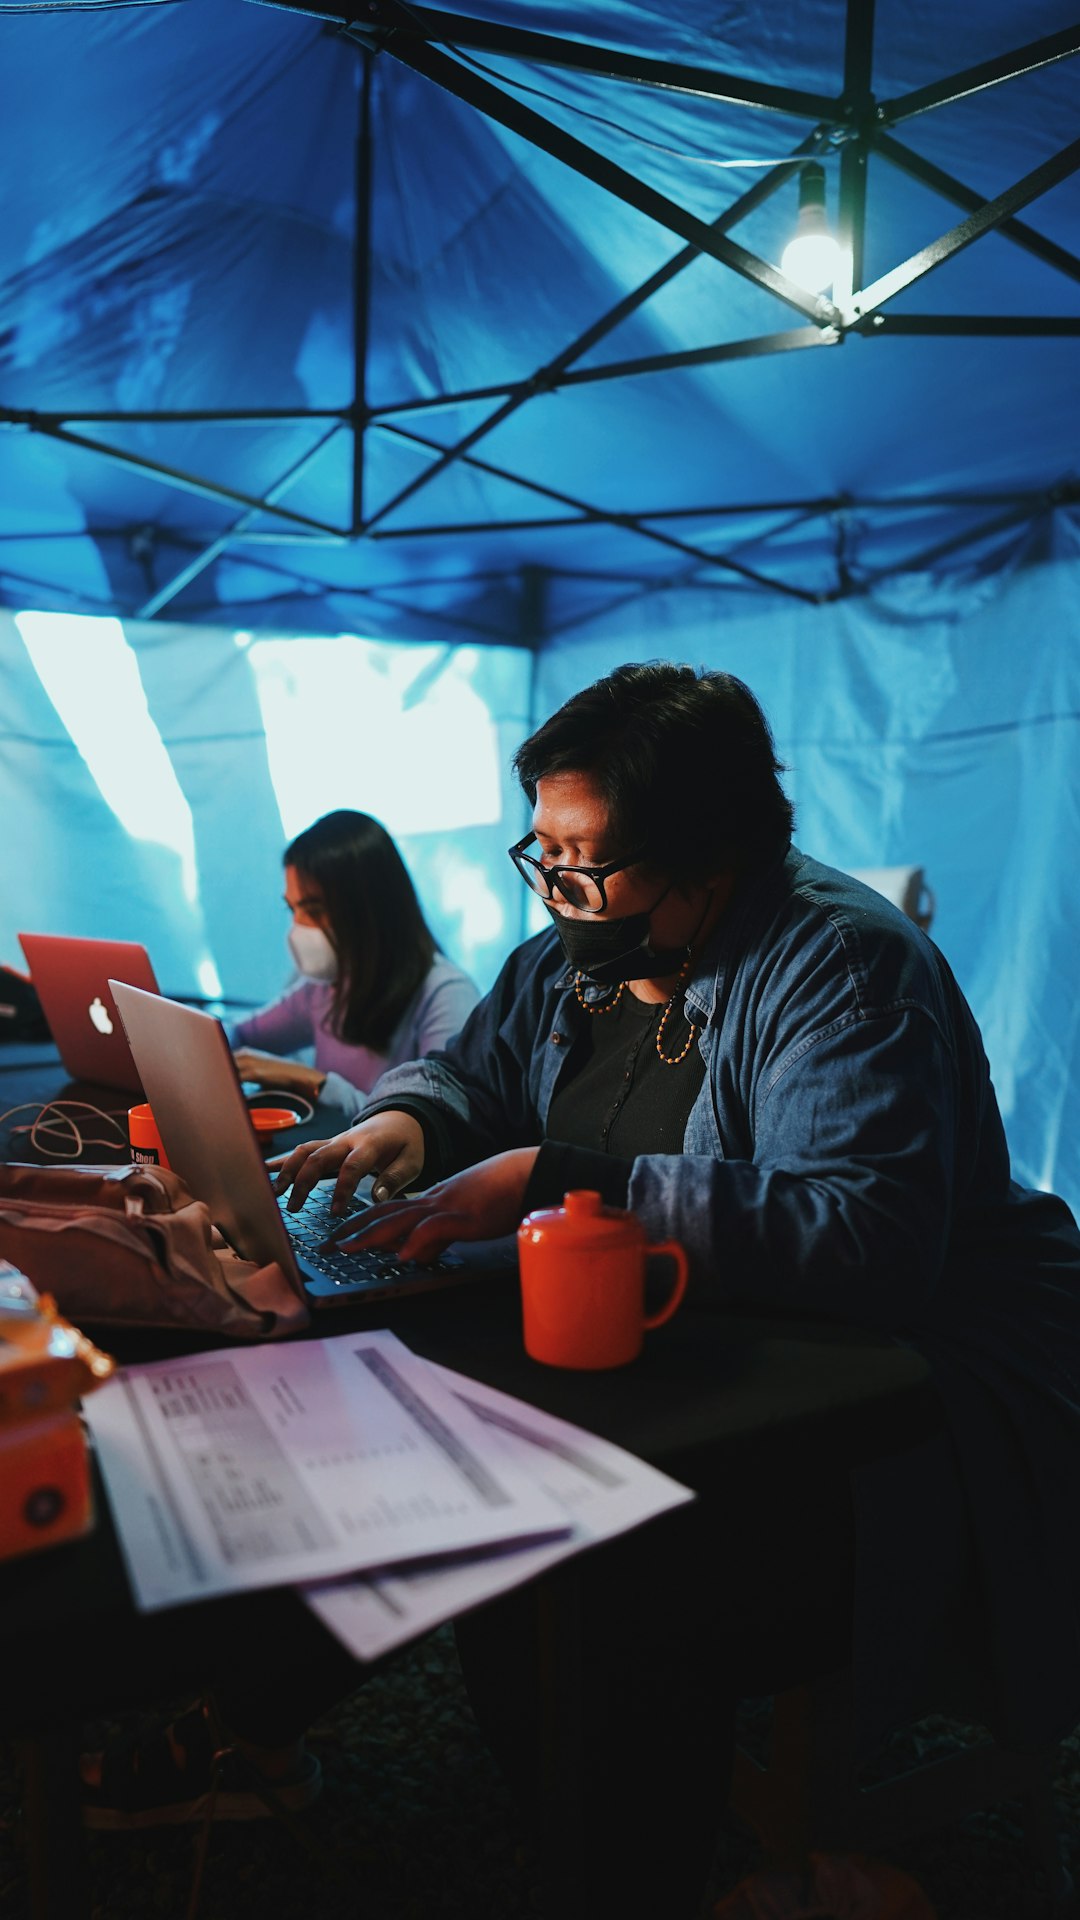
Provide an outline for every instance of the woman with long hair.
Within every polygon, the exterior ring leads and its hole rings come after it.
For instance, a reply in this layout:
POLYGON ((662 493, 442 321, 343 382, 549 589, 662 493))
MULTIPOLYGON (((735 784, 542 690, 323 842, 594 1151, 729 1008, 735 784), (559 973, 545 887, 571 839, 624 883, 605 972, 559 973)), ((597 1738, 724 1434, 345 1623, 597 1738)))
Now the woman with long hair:
POLYGON ((241 1078, 358 1113, 375 1082, 387 1068, 440 1049, 459 1029, 479 997, 472 980, 440 951, 426 922, 410 876, 392 838, 377 820, 359 811, 340 809, 321 817, 291 842, 284 852, 284 900, 292 918, 286 944, 301 979, 269 1006, 232 1026, 230 1037, 241 1078), (313 1065, 289 1056, 314 1048, 313 1065))

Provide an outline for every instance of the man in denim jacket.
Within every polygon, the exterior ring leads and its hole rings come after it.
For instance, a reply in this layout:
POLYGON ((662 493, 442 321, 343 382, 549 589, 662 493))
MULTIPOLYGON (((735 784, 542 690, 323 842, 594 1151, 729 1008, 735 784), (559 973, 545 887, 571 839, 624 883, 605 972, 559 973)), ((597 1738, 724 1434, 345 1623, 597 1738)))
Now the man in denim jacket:
MULTIPOLYGON (((678 1238, 691 1256, 690 1303, 829 1315, 917 1347, 930 1361, 945 1415, 941 1436, 907 1458, 851 1475, 856 1572, 852 1639, 862 1731, 867 1742, 919 1702, 920 1662, 947 1614, 976 1596, 991 1722, 1006 1739, 1034 1746, 1067 1733, 1080 1715, 1080 1234, 1061 1200, 1016 1186, 978 1027, 943 957, 921 931, 874 892, 796 851, 768 728, 750 693, 729 676, 658 664, 622 668, 569 702, 518 753, 516 765, 534 807, 534 836, 511 851, 521 874, 549 906, 554 926, 521 946, 447 1050, 394 1069, 381 1080, 361 1124, 327 1145, 297 1149, 281 1175, 299 1205, 315 1180, 336 1173, 340 1201, 366 1172, 377 1174, 377 1199, 422 1181, 426 1191, 376 1207, 354 1239, 430 1259, 452 1240, 503 1235, 530 1209, 583 1185, 635 1210, 652 1240, 678 1238)), ((841 1538, 823 1533, 823 1560, 843 1560, 841 1538)), ((796 1587, 809 1570, 791 1562, 796 1587)))

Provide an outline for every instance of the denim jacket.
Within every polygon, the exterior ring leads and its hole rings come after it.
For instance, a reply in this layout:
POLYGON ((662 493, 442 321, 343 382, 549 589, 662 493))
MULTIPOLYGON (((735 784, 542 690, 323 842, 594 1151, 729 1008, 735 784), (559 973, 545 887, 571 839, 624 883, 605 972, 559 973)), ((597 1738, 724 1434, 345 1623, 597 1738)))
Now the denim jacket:
MULTIPOLYGON (((1063 1202, 1012 1183, 1004 1132, 979 1031, 946 962, 930 940, 876 893, 796 852, 741 883, 684 990, 706 1069, 679 1155, 645 1155, 632 1162, 628 1200, 653 1239, 679 1238, 691 1256, 691 1294, 701 1305, 829 1314, 916 1346, 929 1359, 946 1412, 948 1434, 890 1477, 889 1463, 854 1474, 861 1585, 856 1597, 856 1661, 865 1745, 914 1706, 918 1648, 933 1630, 942 1587, 961 1562, 946 1544, 936 1563, 926 1541, 968 1532, 986 1609, 997 1700, 985 1715, 1010 1740, 1033 1745, 1066 1732, 1080 1717, 1080 1234, 1063 1202)), ((447 1050, 389 1071, 367 1112, 419 1098, 447 1116, 457 1166, 543 1138, 553 1092, 583 1018, 555 933, 545 932, 520 947, 447 1050)))
MULTIPOLYGON (((682 1155, 644 1155, 633 1163, 628 1200, 653 1237, 678 1237, 688 1250, 698 1300, 827 1313, 904 1338, 931 1330, 970 1333, 972 1308, 985 1323, 981 1338, 1072 1406, 1080 1406, 1080 1238, 1063 1203, 1012 1184, 1004 1133, 978 1028, 942 955, 910 921, 862 884, 790 850, 784 861, 741 885, 685 988, 686 1015, 697 1024, 706 1077, 687 1122, 682 1155), (1021 1296, 1044 1265, 1069 1295, 1065 1318, 1017 1313, 1021 1296)), ((431 1100, 453 1119, 457 1165, 543 1139, 552 1094, 583 1018, 556 936, 546 931, 514 951, 492 990, 445 1051, 387 1072, 369 1112, 411 1095, 431 1100)))

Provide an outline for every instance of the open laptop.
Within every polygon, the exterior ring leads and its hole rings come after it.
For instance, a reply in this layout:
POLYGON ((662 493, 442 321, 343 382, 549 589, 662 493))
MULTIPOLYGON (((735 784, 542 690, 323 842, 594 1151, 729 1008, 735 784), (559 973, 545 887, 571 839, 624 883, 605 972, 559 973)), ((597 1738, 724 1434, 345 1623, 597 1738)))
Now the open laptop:
MULTIPOLYGON (((328 1232, 342 1221, 330 1215, 331 1184, 317 1187, 301 1211, 290 1215, 275 1194, 249 1114, 223 1026, 213 1016, 113 979, 110 984, 170 1166, 208 1208, 213 1222, 240 1255, 266 1263, 275 1259, 311 1309, 354 1304, 359 1300, 398 1297, 491 1274, 493 1261, 478 1248, 476 1259, 448 1255, 429 1266, 400 1262, 395 1254, 370 1248, 357 1254, 317 1250, 328 1232)), ((370 1179, 360 1184, 360 1209, 370 1203, 370 1179)))
POLYGON ((139 1093, 143 1089, 112 995, 111 980, 119 980, 156 995, 158 986, 146 948, 137 943, 41 934, 21 933, 18 937, 60 1058, 70 1078, 139 1093))

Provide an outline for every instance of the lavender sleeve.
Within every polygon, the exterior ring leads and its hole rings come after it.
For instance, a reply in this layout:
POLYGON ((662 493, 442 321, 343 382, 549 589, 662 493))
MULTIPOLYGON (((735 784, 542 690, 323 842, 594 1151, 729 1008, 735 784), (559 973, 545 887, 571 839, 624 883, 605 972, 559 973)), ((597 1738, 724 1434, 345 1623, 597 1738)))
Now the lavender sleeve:
MULTIPOLYGON (((437 956, 434 965, 395 1033, 381 1070, 392 1068, 410 1060, 418 1060, 445 1047, 458 1032, 480 997, 478 989, 463 971, 443 956, 437 956)), ((338 1072, 330 1072, 320 1094, 320 1100, 347 1109, 357 1121, 370 1099, 377 1094, 377 1082, 368 1094, 358 1089, 338 1072)))
POLYGON ((243 1020, 234 1023, 229 1030, 230 1046, 234 1048, 250 1047, 282 1055, 293 1053, 314 1043, 316 1036, 311 1004, 310 983, 302 982, 278 1000, 243 1020))
POLYGON ((400 1057, 421 1058, 434 1051, 441 1050, 457 1033, 480 998, 478 990, 466 973, 444 960, 433 968, 418 999, 407 1053, 400 1057))

